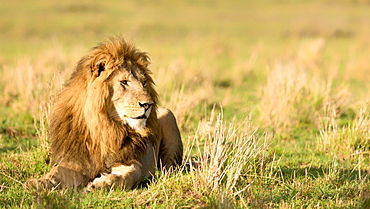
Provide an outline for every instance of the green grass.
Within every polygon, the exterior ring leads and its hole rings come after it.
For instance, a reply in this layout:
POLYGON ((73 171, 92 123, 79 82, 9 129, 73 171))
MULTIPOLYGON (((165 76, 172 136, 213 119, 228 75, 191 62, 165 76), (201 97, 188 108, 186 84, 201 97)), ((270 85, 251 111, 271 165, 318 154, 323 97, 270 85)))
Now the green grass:
POLYGON ((34 2, 16 0, 0 2, 0 126, 0 208, 7 208, 148 208, 370 208, 369 156, 370 146, 370 86, 369 35, 370 5, 368 0, 333 0, 231 1, 208 0, 196 1, 147 1, 100 1, 92 4, 88 1, 69 1, 57 2, 41 0, 34 2), (148 52, 153 62, 151 66, 161 104, 173 110, 177 118, 185 147, 185 160, 197 161, 201 166, 194 170, 181 169, 177 172, 164 175, 159 172, 147 186, 128 191, 117 189, 107 189, 86 193, 72 189, 49 191, 35 191, 23 186, 27 179, 40 177, 49 170, 47 114, 55 96, 71 73, 78 59, 89 49, 108 36, 120 34, 134 41, 138 48, 148 52))

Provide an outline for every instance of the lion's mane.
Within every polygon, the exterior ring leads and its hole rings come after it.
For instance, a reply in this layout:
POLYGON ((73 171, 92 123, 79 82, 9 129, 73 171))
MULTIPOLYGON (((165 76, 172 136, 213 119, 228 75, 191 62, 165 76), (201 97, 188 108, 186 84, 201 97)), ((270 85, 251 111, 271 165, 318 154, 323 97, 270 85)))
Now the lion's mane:
POLYGON ((116 163, 129 164, 139 158, 145 150, 149 140, 154 140, 156 136, 157 125, 157 115, 156 115, 158 96, 154 88, 154 84, 150 75, 151 73, 147 67, 150 63, 150 60, 146 53, 138 51, 133 44, 129 43, 119 36, 105 41, 89 51, 78 63, 76 68, 69 81, 59 95, 50 115, 50 132, 52 161, 52 165, 61 165, 67 167, 83 174, 86 181, 90 180, 97 176, 99 173, 106 172, 116 163), (109 115, 109 110, 113 105, 110 99, 112 93, 107 81, 110 76, 114 76, 114 71, 120 67, 124 66, 128 68, 134 64, 144 70, 146 78, 148 82, 148 90, 154 102, 152 111, 147 121, 147 128, 139 133, 128 126, 113 120, 109 115))

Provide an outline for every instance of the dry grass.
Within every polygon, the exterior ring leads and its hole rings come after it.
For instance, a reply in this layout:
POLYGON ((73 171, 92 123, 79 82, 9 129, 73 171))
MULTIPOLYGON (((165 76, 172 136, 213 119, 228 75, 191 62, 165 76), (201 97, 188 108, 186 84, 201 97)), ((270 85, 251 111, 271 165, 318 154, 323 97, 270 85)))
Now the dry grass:
POLYGON ((361 153, 365 154, 369 153, 370 149, 370 128, 369 107, 370 107, 368 102, 363 102, 358 105, 359 112, 356 115, 355 119, 347 125, 341 126, 338 123, 339 120, 336 108, 328 104, 325 109, 325 115, 321 117, 320 140, 320 150, 334 155, 343 158, 347 158, 361 153))
POLYGON ((78 48, 70 54, 66 54, 62 47, 57 46, 54 48, 41 53, 35 58, 21 58, 13 65, 4 65, 2 70, 0 72, 0 81, 3 85, 2 92, 4 96, 0 100, 2 104, 18 110, 21 112, 30 112, 36 119, 40 114, 40 108, 50 102, 50 97, 54 97, 56 93, 60 90, 68 77, 73 71, 74 65, 77 61, 75 53, 80 53, 78 48))
POLYGON ((291 131, 293 127, 297 127, 303 124, 314 124, 318 125, 316 121, 325 108, 325 104, 329 103, 334 106, 336 113, 339 117, 350 107, 351 99, 351 95, 345 85, 334 88, 332 84, 333 80, 332 74, 325 79, 321 78, 318 72, 322 71, 316 63, 318 62, 320 49, 323 45, 323 39, 316 39, 308 44, 303 44, 295 57, 289 61, 281 63, 275 64, 272 69, 267 78, 267 83, 261 88, 259 94, 261 101, 261 120, 278 133, 287 133, 291 131))
POLYGON ((212 191, 218 191, 221 187, 225 193, 235 196, 246 189, 249 185, 241 187, 237 183, 242 176, 246 177, 250 171, 250 175, 261 175, 265 174, 266 160, 268 156, 266 152, 269 146, 272 135, 267 132, 258 133, 258 130, 251 125, 249 120, 245 120, 245 124, 237 125, 225 122, 221 113, 215 119, 212 115, 210 120, 205 123, 201 122, 194 139, 198 144, 198 149, 199 165, 197 174, 202 182, 206 183, 206 187, 212 191), (203 142, 203 146, 199 146, 199 142, 203 142))

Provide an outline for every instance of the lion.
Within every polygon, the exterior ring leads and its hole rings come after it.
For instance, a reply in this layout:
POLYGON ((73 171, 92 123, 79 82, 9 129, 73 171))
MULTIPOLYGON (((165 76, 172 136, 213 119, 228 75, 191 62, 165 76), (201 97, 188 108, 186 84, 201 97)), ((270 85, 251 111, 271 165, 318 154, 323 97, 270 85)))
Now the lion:
POLYGON ((59 94, 50 114, 50 120, 49 131, 52 162, 50 172, 39 179, 32 179, 27 182, 38 188, 52 188, 60 186, 85 188, 89 191, 93 188, 120 186, 126 189, 132 189, 145 179, 151 177, 157 169, 169 170, 182 164, 183 146, 175 117, 171 111, 162 107, 157 107, 158 101, 158 95, 149 69, 150 59, 147 53, 139 51, 133 44, 120 37, 112 37, 93 48, 82 57, 66 85, 59 94))

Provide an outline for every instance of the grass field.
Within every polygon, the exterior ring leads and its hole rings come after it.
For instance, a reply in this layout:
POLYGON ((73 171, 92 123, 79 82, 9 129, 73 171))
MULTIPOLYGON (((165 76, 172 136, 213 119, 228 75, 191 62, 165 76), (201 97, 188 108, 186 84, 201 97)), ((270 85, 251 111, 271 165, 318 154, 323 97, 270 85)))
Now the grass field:
POLYGON ((92 3, 86 0, 76 1, 40 1, 0 0, 0 208, 170 208, 370 208, 370 0, 282 0, 278 1, 258 0, 245 1, 195 0, 126 1, 110 0, 92 3), (167 174, 158 173, 147 187, 127 191, 108 189, 86 193, 73 189, 64 189, 40 192, 24 187, 26 179, 40 177, 49 170, 48 135, 48 112, 55 96, 74 69, 76 63, 86 51, 111 35, 122 35, 136 43, 138 48, 149 53, 152 60, 151 68, 160 98, 160 104, 173 110, 179 124, 185 148, 185 161, 198 161, 202 166, 190 171, 183 168, 176 172, 167 174))

